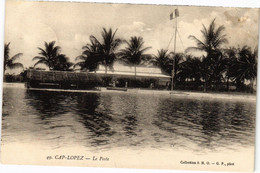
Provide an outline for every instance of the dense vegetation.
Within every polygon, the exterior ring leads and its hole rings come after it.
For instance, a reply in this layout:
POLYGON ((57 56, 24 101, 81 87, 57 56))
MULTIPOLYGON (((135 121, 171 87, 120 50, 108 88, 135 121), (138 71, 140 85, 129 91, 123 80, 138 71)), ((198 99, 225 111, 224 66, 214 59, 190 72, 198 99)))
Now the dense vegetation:
MULTIPOLYGON (((228 42, 224 25, 216 26, 215 18, 208 27, 202 25, 202 39, 200 40, 195 36, 192 35, 188 37, 194 41, 194 47, 188 47, 184 53, 174 53, 164 49, 158 50, 157 55, 151 55, 146 52, 152 47, 144 47, 144 41, 142 37, 132 36, 129 41, 120 39, 116 37, 117 30, 107 29, 103 28, 101 35, 101 41, 91 34, 90 39, 90 43, 84 46, 82 54, 76 58, 76 64, 71 63, 66 55, 60 53, 61 49, 59 46, 55 46, 55 42, 45 43, 44 48, 37 48, 40 50, 39 55, 34 57, 32 61, 36 61, 34 67, 44 63, 50 70, 69 71, 79 67, 83 71, 96 71, 99 64, 104 65, 107 73, 107 68, 112 69, 115 61, 119 61, 131 66, 135 67, 135 76, 137 66, 143 64, 151 64, 155 66, 160 67, 163 73, 173 76, 173 83, 174 89, 200 90, 226 91, 233 86, 236 91, 253 91, 253 85, 257 76, 257 48, 253 49, 245 45, 242 47, 226 47, 228 42), (204 54, 199 57, 195 57, 190 54, 196 50, 204 54), (125 47, 119 50, 121 44, 125 47)), ((23 54, 19 53, 11 58, 9 56, 9 44, 5 44, 4 71, 9 68, 23 67, 21 63, 13 62, 23 54)))

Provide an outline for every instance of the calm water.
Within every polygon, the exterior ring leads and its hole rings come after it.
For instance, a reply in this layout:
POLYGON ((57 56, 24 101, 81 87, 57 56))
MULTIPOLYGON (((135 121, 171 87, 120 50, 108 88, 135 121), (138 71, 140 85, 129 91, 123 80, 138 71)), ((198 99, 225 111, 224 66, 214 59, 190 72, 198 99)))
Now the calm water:
POLYGON ((225 100, 215 100, 180 98, 167 95, 159 95, 120 93, 78 93, 28 90, 21 88, 4 88, 3 101, 2 140, 3 144, 39 142, 53 149, 79 146, 91 151, 99 150, 122 149, 126 148, 131 149, 138 150, 142 148, 151 148, 162 149, 173 148, 177 150, 204 151, 219 151, 223 149, 236 149, 254 146, 255 115, 256 109, 255 102, 249 102, 225 100))

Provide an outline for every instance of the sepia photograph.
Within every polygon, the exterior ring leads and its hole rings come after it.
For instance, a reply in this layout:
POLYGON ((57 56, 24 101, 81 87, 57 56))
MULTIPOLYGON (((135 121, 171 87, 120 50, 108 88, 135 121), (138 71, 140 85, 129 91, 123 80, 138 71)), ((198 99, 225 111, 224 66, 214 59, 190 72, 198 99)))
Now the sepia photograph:
POLYGON ((259 32, 259 8, 198 6, 119 3, 6 0, 5 7, 3 68, 1 134, 1 164, 56 166, 98 167, 115 168, 155 169, 253 172, 255 164, 257 78, 257 71, 259 32))

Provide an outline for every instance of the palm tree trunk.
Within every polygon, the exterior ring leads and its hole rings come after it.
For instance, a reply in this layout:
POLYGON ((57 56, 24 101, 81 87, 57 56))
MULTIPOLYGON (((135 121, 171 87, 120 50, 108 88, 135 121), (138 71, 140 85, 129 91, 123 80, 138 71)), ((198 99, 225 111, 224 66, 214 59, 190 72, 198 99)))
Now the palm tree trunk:
POLYGON ((253 93, 254 89, 253 88, 254 81, 253 83, 254 79, 250 79, 250 83, 249 84, 250 88, 250 92, 253 93))
POLYGON ((135 70, 135 80, 136 78, 136 65, 134 66, 135 70))
POLYGON ((177 71, 174 72, 173 83, 173 88, 175 88, 177 75, 177 71))
POLYGON ((135 74, 134 87, 138 88, 137 87, 137 83, 136 70, 136 65, 134 65, 134 76, 135 74))
POLYGON ((228 92, 229 90, 229 77, 227 77, 226 88, 228 92))
POLYGON ((107 64, 106 60, 104 60, 105 68, 105 74, 107 74, 107 64))
POLYGON ((208 82, 205 76, 204 87, 204 92, 207 92, 207 82, 208 82))
POLYGON ((242 87, 241 81, 238 79, 236 79, 236 90, 239 91, 241 90, 241 85, 242 87))
POLYGON ((6 80, 5 72, 6 68, 6 67, 5 63, 4 65, 3 78, 4 83, 6 80))

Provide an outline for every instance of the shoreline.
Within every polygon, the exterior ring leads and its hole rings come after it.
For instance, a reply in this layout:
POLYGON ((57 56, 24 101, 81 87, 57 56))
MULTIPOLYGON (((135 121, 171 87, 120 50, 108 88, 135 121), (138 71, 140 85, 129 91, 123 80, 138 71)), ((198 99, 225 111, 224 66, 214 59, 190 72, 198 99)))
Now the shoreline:
MULTIPOLYGON (((179 98, 199 98, 218 99, 239 100, 245 99, 247 101, 256 101, 257 95, 244 93, 236 93, 238 92, 232 93, 219 92, 213 93, 215 92, 210 92, 206 93, 197 91, 186 91, 176 90, 172 91, 166 90, 154 90, 148 89, 132 88, 128 88, 127 91, 108 90, 104 87, 101 87, 100 90, 74 90, 58 89, 38 88, 31 88, 28 90, 40 90, 51 91, 68 92, 89 93, 115 93, 136 94, 143 94, 158 95, 162 95, 175 96, 179 98)), ((7 83, 3 82, 3 88, 22 88, 26 89, 24 83, 7 83)))

